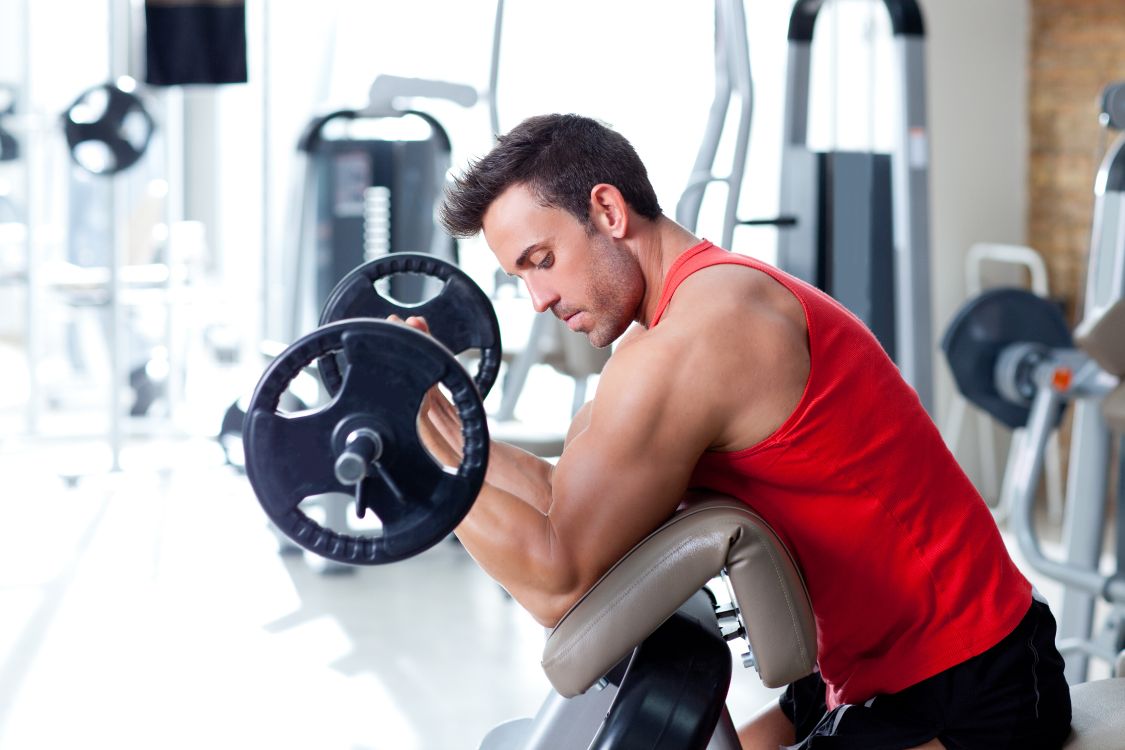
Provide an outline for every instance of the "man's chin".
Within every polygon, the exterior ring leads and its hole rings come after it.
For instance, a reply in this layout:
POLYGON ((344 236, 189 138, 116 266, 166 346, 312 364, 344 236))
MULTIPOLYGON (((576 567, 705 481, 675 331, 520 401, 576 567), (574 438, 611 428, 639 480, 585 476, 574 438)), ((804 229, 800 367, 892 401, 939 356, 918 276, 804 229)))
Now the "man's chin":
POLYGON ((600 349, 608 347, 622 335, 624 331, 617 332, 596 329, 585 333, 586 338, 593 347, 600 349))

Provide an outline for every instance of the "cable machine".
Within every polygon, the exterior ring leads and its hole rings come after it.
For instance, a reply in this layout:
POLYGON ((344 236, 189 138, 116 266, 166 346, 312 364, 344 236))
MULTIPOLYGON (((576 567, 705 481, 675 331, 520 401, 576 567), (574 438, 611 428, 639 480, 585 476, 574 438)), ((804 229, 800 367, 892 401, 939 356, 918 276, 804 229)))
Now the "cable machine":
POLYGON ((933 391, 929 248, 929 152, 925 106, 924 31, 921 11, 915 0, 884 0, 893 35, 895 83, 892 100, 894 142, 890 152, 814 151, 808 146, 811 55, 814 27, 826 0, 798 0, 790 15, 779 212, 785 222, 778 238, 778 264, 782 269, 828 292, 867 324, 917 392, 924 407, 933 414, 933 391))

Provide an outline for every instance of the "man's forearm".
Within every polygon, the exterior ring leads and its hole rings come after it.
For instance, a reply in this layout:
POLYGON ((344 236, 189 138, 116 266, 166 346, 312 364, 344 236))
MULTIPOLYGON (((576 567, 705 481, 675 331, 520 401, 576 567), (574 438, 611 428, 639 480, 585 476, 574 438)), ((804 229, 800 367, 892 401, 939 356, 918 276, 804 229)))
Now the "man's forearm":
POLYGON ((486 482, 469 513, 455 531, 465 548, 484 571, 505 588, 522 607, 544 626, 553 626, 574 600, 573 569, 551 523, 550 517, 525 499, 486 482))
MULTIPOLYGON (((489 447, 489 459, 485 481, 494 486, 533 506, 544 515, 549 510, 551 493, 550 482, 553 465, 523 450, 500 441, 492 440, 489 447)), ((425 415, 419 422, 420 437, 435 457, 445 465, 456 466, 462 461, 463 443, 460 418, 446 399, 431 391, 427 396, 424 409, 425 415)))
MULTIPOLYGON (((486 481, 529 502, 545 514, 549 511, 552 495, 552 481, 554 465, 515 446, 494 440, 491 445, 489 468, 486 481)), ((564 448, 589 425, 592 402, 587 402, 577 413, 572 421, 564 442, 564 448)))

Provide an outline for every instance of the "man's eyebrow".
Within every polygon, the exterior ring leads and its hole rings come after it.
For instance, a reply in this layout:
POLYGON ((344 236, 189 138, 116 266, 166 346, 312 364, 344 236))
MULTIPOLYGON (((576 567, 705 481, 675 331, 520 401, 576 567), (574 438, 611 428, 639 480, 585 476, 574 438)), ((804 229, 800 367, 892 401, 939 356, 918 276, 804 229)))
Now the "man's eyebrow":
POLYGON ((520 269, 528 265, 528 259, 532 253, 539 249, 541 249, 544 244, 543 240, 532 244, 523 250, 514 263, 516 269, 520 269))

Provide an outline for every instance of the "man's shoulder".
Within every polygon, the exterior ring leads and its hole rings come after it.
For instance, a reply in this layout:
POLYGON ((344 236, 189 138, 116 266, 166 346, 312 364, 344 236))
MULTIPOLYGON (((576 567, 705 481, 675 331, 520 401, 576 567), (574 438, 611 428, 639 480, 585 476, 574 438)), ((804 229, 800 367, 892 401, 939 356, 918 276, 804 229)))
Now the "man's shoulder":
POLYGON ((712 347, 697 337, 693 338, 675 326, 666 326, 662 323, 652 328, 635 327, 622 337, 602 372, 598 385, 595 400, 602 405, 601 409, 622 409, 624 413, 658 415, 678 414, 692 403, 692 393, 703 387, 712 370, 706 361, 701 361, 712 347))
POLYGON ((755 268, 739 264, 721 264, 700 269, 685 279, 677 288, 667 309, 657 325, 650 328, 634 325, 618 342, 611 362, 616 370, 624 370, 632 377, 636 371, 650 371, 655 368, 669 375, 686 368, 698 382, 711 373, 726 378, 733 373, 752 374, 760 368, 781 365, 790 357, 807 358, 807 324, 801 302, 788 288, 768 274, 755 268))
POLYGON ((602 374, 622 376, 634 379, 656 371, 665 371, 676 366, 682 358, 681 343, 678 336, 668 334, 676 334, 675 326, 666 327, 662 325, 650 328, 634 324, 618 342, 602 374))
POLYGON ((685 279, 675 291, 666 313, 658 327, 668 332, 685 331, 694 336, 727 340, 736 332, 750 334, 755 341, 763 337, 795 336, 803 341, 806 325, 802 303, 790 289, 766 272, 750 266, 731 263, 711 266, 701 269, 685 279))
POLYGON ((705 306, 718 303, 757 298, 764 289, 780 285, 780 283, 764 270, 753 266, 735 262, 725 262, 704 267, 684 278, 673 295, 673 303, 678 297, 682 300, 690 298, 698 304, 705 306))

